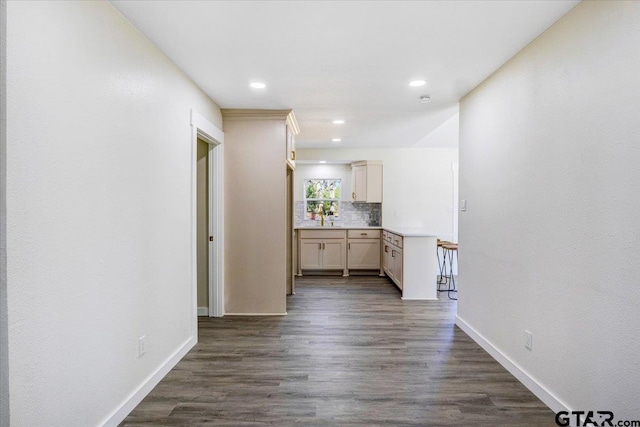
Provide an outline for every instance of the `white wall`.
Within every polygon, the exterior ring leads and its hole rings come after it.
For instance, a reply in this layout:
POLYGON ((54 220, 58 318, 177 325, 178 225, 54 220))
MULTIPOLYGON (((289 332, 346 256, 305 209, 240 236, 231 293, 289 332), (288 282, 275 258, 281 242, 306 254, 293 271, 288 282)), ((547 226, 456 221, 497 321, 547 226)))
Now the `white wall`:
POLYGON ((297 149, 297 160, 323 160, 332 161, 355 160, 383 160, 383 191, 382 220, 385 227, 403 226, 410 227, 424 227, 445 238, 451 238, 452 230, 452 192, 453 188, 451 164, 458 160, 458 149, 431 148, 365 149, 297 149))
POLYGON ((351 168, 349 164, 302 164, 298 163, 294 172, 294 201, 305 201, 304 186, 304 180, 317 178, 332 179, 341 179, 342 191, 341 190, 342 201, 351 201, 350 195, 351 193, 351 168))
POLYGON ((0 119, 0 427, 9 427, 9 376, 8 353, 8 332, 7 299, 6 252, 6 0, 0 0, 0 119))
POLYGON ((9 351, 12 426, 92 426, 100 424, 178 350, 189 343, 192 338, 191 239, 191 164, 192 158, 190 112, 192 107, 220 128, 222 123, 218 107, 107 2, 19 2, 8 3, 7 207, 9 351), (138 359, 138 336, 147 336, 147 353, 138 359))
POLYGON ((412 147, 443 148, 458 148, 459 142, 459 113, 456 113, 442 124, 427 135, 415 144, 412 147))
MULTIPOLYGON (((461 101, 460 115, 460 198, 468 200, 468 211, 460 214, 460 287, 458 311, 460 317, 560 401, 576 410, 612 410, 618 419, 638 419, 640 412, 640 314, 640 229, 638 225, 640 174, 640 150, 638 143, 640 124, 640 2, 583 2, 461 101), (533 333, 533 351, 524 347, 525 328, 533 333)), ((554 410, 562 405, 550 401, 554 410)))

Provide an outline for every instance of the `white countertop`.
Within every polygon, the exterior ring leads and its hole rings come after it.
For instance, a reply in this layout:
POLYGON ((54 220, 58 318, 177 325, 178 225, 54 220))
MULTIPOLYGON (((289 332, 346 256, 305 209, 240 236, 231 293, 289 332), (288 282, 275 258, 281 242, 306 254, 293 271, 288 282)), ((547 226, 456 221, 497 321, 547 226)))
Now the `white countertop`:
POLYGON ((335 225, 333 226, 327 225, 323 226, 295 226, 294 229, 310 229, 314 230, 329 229, 343 229, 347 230, 352 229, 384 229, 380 226, 351 226, 335 225))
POLYGON ((353 229, 372 229, 385 230, 404 237, 436 237, 438 235, 426 229, 415 227, 395 227, 391 228, 379 226, 351 226, 335 225, 333 226, 327 225, 323 227, 319 226, 296 226, 293 228, 297 230, 304 229, 312 230, 335 229, 342 229, 346 230, 353 229))
POLYGON ((417 227, 395 227, 391 228, 385 227, 381 227, 385 230, 398 235, 405 237, 436 237, 438 235, 426 229, 421 228, 417 227))

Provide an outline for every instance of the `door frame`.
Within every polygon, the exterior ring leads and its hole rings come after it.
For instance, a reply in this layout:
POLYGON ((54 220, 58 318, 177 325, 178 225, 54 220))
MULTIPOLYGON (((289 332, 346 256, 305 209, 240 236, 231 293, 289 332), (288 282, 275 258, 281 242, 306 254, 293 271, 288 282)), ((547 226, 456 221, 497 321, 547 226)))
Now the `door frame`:
POLYGON ((192 281, 191 285, 192 293, 192 315, 194 336, 197 337, 197 218, 197 143, 199 138, 208 144, 207 160, 208 164, 208 221, 209 235, 214 237, 209 243, 208 265, 209 305, 209 317, 224 317, 224 143, 224 132, 191 108, 191 142, 192 154, 191 164, 192 168, 191 187, 191 239, 192 281))

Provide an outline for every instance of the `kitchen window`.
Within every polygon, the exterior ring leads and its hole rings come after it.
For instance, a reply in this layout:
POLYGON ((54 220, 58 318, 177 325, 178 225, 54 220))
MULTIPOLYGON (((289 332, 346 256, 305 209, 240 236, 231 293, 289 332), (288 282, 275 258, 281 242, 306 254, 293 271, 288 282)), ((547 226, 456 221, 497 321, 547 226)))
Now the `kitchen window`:
POLYGON ((305 206, 305 215, 306 219, 311 220, 319 219, 321 215, 324 215, 326 220, 336 220, 340 218, 340 206, 341 184, 341 179, 306 179, 304 182, 305 206))

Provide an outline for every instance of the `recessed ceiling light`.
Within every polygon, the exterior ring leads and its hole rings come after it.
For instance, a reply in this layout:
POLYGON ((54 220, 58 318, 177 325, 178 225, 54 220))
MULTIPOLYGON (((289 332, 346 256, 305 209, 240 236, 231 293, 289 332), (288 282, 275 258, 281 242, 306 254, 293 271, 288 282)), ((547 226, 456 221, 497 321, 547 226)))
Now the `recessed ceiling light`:
POLYGON ((328 162, 326 161, 322 160, 318 162, 321 164, 325 164, 328 162))
POLYGON ((250 87, 257 89, 262 89, 266 88, 266 84, 265 83, 257 82, 252 82, 251 84, 250 82, 250 87))
POLYGON ((333 137, 332 142, 340 142, 341 140, 341 138, 334 138, 333 137))
POLYGON ((344 124, 345 122, 344 120, 340 119, 336 120, 335 120, 331 123, 336 124, 344 124))
POLYGON ((426 83, 426 81, 422 80, 414 80, 409 83, 409 85, 413 87, 417 87, 424 86, 426 83))

